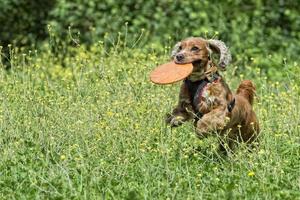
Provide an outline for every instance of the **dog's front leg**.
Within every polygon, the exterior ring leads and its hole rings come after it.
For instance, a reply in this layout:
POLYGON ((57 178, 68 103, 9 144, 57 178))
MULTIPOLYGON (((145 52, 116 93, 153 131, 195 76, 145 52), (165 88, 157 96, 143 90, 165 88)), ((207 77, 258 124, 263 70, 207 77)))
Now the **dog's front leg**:
POLYGON ((191 113, 193 110, 191 103, 191 98, 187 87, 185 83, 183 81, 183 83, 180 90, 179 97, 178 105, 175 107, 171 114, 167 114, 166 121, 166 123, 170 124, 173 128, 174 127, 181 125, 184 122, 192 118, 193 118, 192 113, 191 113))
POLYGON ((228 111, 226 106, 221 105, 203 116, 201 119, 199 119, 196 125, 196 132, 198 137, 201 138, 207 137, 209 133, 221 130, 226 126, 227 122, 227 121, 226 117, 228 116, 228 111))

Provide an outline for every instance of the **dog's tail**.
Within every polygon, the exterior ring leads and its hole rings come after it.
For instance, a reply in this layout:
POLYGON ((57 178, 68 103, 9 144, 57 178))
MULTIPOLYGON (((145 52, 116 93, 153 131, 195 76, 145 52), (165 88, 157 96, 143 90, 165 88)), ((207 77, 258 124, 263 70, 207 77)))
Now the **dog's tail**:
POLYGON ((247 99, 251 105, 253 105, 254 97, 256 89, 253 83, 249 80, 243 80, 240 84, 236 92, 237 95, 240 95, 247 99))

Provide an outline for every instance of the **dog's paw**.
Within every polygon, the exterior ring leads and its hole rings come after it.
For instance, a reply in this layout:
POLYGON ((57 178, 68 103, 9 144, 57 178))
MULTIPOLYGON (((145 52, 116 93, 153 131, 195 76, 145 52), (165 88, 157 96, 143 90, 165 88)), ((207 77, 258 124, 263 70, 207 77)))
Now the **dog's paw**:
POLYGON ((199 139, 203 139, 207 137, 208 135, 208 133, 204 130, 198 130, 197 128, 196 133, 196 135, 199 139))
POLYGON ((183 118, 185 117, 178 115, 180 116, 176 116, 169 114, 167 114, 166 121, 166 123, 170 125, 171 127, 175 127, 179 126, 183 124, 185 119, 183 118))
POLYGON ((207 137, 208 137, 208 136, 210 133, 210 129, 204 124, 200 124, 202 125, 197 124, 197 127, 195 129, 196 134, 199 139, 203 139, 207 137))

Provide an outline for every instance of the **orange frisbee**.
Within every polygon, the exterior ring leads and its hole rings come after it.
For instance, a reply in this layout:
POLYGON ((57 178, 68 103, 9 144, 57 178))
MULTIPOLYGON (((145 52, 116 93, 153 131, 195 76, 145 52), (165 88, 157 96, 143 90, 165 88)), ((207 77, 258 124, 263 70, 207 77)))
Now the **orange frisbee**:
POLYGON ((160 84, 169 84, 174 83, 178 81, 182 80, 191 74, 193 70, 193 65, 192 63, 184 64, 177 64, 173 62, 170 62, 159 66, 152 71, 150 75, 150 79, 153 83, 160 84))

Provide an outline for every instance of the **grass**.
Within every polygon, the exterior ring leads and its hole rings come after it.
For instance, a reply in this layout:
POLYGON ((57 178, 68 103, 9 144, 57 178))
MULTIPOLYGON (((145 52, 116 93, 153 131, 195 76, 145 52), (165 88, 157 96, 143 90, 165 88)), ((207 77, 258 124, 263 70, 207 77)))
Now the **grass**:
MULTIPOLYGON (((236 88, 240 80, 245 78, 253 80, 256 84, 258 97, 255 106, 261 125, 261 145, 256 152, 249 154, 242 144, 235 154, 228 157, 219 155, 215 138, 199 140, 194 135, 192 123, 187 123, 177 129, 171 129, 164 124, 164 116, 176 104, 179 84, 168 86, 157 86, 149 82, 148 74, 157 64, 165 62, 168 57, 163 53, 145 53, 138 49, 111 50, 108 54, 100 43, 95 45, 89 50, 79 47, 72 56, 65 58, 66 68, 61 67, 49 51, 32 52, 27 55, 14 54, 12 69, 7 71, 2 68, 0 74, 0 199, 193 199, 300 199, 300 161, 300 125, 299 121, 300 111, 299 63, 288 63, 284 65, 279 78, 266 77, 264 71, 259 68, 260 62, 253 62, 247 66, 239 66, 235 72, 234 65, 229 67, 225 76, 232 89, 236 88)), ((272 58, 265 58, 263 62, 271 62, 272 58)))

